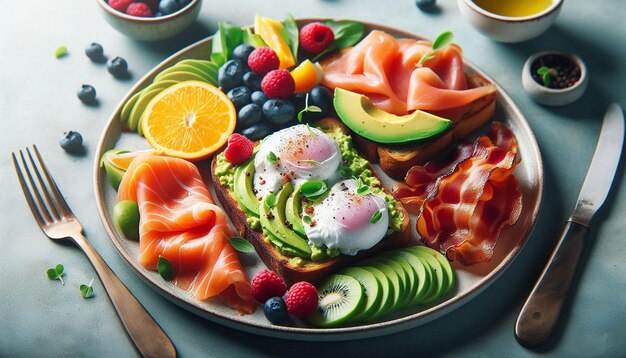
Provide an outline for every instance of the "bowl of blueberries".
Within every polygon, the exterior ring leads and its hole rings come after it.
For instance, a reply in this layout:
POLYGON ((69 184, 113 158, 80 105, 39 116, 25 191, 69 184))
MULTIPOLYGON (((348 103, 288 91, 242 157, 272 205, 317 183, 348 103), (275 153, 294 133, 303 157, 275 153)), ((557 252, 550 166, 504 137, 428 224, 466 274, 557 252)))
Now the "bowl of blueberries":
POLYGON ((202 0, 97 0, 105 19, 110 25, 123 34, 138 40, 149 41, 163 40, 174 36, 180 33, 190 26, 196 19, 200 11, 202 0))

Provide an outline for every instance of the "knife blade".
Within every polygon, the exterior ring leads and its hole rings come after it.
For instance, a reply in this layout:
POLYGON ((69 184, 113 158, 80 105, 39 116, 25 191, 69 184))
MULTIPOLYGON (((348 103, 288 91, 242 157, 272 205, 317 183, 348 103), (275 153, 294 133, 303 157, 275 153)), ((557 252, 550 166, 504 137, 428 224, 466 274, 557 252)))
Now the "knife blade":
POLYGON ((598 142, 575 207, 553 252, 543 271, 523 306, 517 318, 515 325, 515 335, 518 341, 525 346, 536 346, 545 342, 554 329, 559 318, 562 306, 568 294, 577 265, 585 243, 585 237, 594 215, 606 200, 619 164, 624 138, 624 115, 619 105, 613 103, 608 108, 604 116, 598 142))

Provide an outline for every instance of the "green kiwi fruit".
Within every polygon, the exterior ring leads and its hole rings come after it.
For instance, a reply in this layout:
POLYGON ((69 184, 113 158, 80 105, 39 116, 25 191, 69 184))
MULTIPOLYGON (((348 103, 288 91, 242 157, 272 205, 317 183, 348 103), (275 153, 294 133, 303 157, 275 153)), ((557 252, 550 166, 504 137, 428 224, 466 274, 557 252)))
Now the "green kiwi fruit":
POLYGON ((309 322, 314 325, 320 327, 334 327, 342 324, 359 313, 365 300, 362 287, 358 280, 350 276, 337 274, 332 274, 321 283, 317 287, 319 299, 318 308, 313 315, 309 318, 309 322))

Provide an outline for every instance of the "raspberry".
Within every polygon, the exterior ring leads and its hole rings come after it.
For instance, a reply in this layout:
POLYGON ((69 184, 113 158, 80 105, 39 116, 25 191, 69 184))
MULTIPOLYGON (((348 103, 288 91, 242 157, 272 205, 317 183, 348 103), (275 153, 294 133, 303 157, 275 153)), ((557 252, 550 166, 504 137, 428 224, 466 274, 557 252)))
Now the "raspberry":
POLYGON ((265 75, 271 71, 279 68, 280 61, 274 50, 268 47, 258 47, 249 55, 248 60, 248 67, 254 72, 261 76, 265 75))
POLYGON ((295 87, 295 82, 289 71, 284 69, 282 70, 273 70, 266 74, 261 83, 261 88, 268 98, 275 98, 286 99, 294 93, 295 87))
POLYGON ((126 10, 126 12, 128 15, 140 17, 150 17, 153 15, 151 10, 147 4, 140 2, 134 2, 130 4, 126 10))
POLYGON ((109 6, 110 6, 116 10, 122 12, 126 12, 126 11, 128 7, 133 1, 134 0, 109 0, 108 2, 109 6))
POLYGON ((300 31, 299 38, 302 48, 306 51, 310 53, 316 54, 321 52, 329 46, 334 40, 334 34, 331 28, 319 22, 315 22, 305 25, 300 31))
POLYGON ((246 137, 237 133, 235 133, 229 136, 227 147, 224 152, 225 159, 229 162, 235 165, 238 165, 243 163, 250 158, 253 152, 254 148, 254 144, 246 137))
POLYGON ((302 281, 292 285, 288 292, 285 299, 287 307, 288 313, 297 317, 306 318, 315 312, 318 306, 318 293, 315 287, 308 282, 302 281))
POLYGON ((265 303, 269 298, 276 297, 282 297, 287 290, 287 287, 283 280, 275 273, 267 269, 263 269, 255 276, 251 282, 251 292, 254 299, 261 303, 265 303))

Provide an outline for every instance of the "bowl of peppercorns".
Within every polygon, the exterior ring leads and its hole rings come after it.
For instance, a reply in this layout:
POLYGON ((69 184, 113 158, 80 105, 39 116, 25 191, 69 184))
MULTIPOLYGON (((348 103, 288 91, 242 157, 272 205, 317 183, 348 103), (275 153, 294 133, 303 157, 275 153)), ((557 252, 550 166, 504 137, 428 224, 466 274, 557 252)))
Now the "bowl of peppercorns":
POLYGON ((549 106, 559 106, 569 104, 580 98, 586 89, 588 82, 588 77, 586 65, 579 57, 574 54, 556 51, 544 51, 533 55, 528 58, 524 65, 522 73, 522 83, 524 88, 530 97, 537 102, 549 106))
POLYGON ((132 38, 145 41, 154 41, 170 38, 180 33, 190 26, 196 19, 200 11, 202 0, 97 0, 106 21, 118 31, 132 38))

